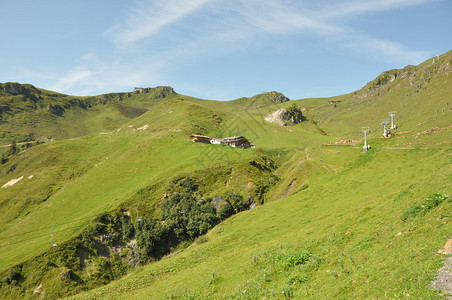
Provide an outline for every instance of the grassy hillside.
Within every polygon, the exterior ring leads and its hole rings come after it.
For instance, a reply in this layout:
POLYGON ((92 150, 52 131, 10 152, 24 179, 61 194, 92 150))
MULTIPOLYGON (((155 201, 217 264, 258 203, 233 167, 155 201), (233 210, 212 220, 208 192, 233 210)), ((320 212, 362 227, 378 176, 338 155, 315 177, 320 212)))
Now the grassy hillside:
POLYGON ((374 298, 381 297, 427 299, 435 298, 435 292, 428 290, 429 283, 439 267, 442 257, 436 253, 450 235, 452 201, 447 200, 424 215, 408 218, 405 222, 399 217, 413 205, 419 204, 432 194, 440 192, 450 192, 450 163, 446 165, 448 150, 379 150, 372 153, 362 154, 349 148, 336 155, 348 160, 348 165, 337 173, 322 166, 317 161, 318 157, 305 161, 305 171, 316 175, 310 177, 306 188, 289 197, 239 214, 211 230, 202 244, 194 244, 187 249, 148 266, 108 286, 81 295, 76 299, 121 298, 186 299, 191 298, 210 299, 214 298, 229 299, 284 298, 284 293, 295 298, 327 299, 374 298))
POLYGON ((325 99, 304 99, 292 101, 275 92, 225 102, 204 100, 176 94, 171 88, 165 87, 91 97, 66 96, 24 85, 7 83, 0 86, 3 142, 34 140, 39 135, 45 143, 14 151, 9 147, 2 148, 7 157, 2 158, 0 187, 0 295, 4 298, 55 298, 83 292, 79 298, 211 298, 238 299, 307 297, 315 299, 336 298, 435 298, 437 293, 429 289, 429 284, 441 264, 442 257, 436 254, 451 234, 451 153, 452 95, 450 79, 452 56, 450 52, 422 64, 385 72, 356 93, 325 99), (256 149, 236 149, 224 146, 193 143, 186 140, 192 133, 220 137, 243 135, 256 145, 256 149), (294 126, 281 126, 265 121, 264 117, 278 109, 290 107, 294 103, 301 107, 307 120, 294 126), (371 126, 374 133, 369 136, 370 151, 362 153, 362 144, 335 146, 336 141, 361 139, 360 126, 371 126), (381 138, 379 123, 390 111, 396 111, 396 128, 390 138, 381 138), (126 274, 124 278, 93 290, 126 274), (198 237, 216 224, 206 235, 198 237))
POLYGON ((0 142, 5 145, 12 142, 41 141, 70 138, 82 136, 89 134, 112 131, 130 120, 146 112, 148 108, 158 103, 164 98, 170 98, 178 95, 169 87, 160 87, 127 93, 117 93, 88 97, 69 96, 37 88, 30 84, 8 83, 0 84, 0 142))
POLYGON ((452 70, 452 51, 428 60, 418 66, 408 66, 400 70, 393 70, 384 72, 360 90, 350 94, 326 99, 320 99, 300 100, 299 102, 307 107, 308 111, 307 115, 318 123, 327 133, 340 138, 359 138, 360 126, 370 126, 377 138, 383 134, 383 126, 379 125, 382 120, 389 119, 388 112, 396 112, 395 123, 398 127, 396 134, 401 134, 411 141, 406 144, 419 145, 430 142, 430 139, 418 139, 418 133, 429 131, 437 132, 445 138, 443 134, 445 128, 451 125, 452 101, 450 99, 452 88, 450 77, 452 70))

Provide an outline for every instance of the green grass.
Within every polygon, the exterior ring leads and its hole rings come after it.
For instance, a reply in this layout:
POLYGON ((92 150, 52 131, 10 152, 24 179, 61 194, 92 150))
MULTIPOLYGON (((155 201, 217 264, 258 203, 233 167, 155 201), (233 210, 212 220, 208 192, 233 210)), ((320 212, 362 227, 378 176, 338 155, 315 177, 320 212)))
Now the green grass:
POLYGON ((325 172, 311 179, 308 188, 287 198, 242 213, 229 219, 209 232, 208 242, 193 245, 187 249, 148 266, 110 285, 82 294, 79 298, 125 297, 132 298, 187 298, 188 294, 197 295, 201 298, 241 298, 282 297, 282 293, 289 285, 294 297, 320 299, 378 298, 384 295, 389 298, 435 298, 435 292, 428 290, 429 283, 440 265, 441 257, 436 254, 450 233, 451 216, 447 214, 452 208, 452 202, 444 202, 424 216, 405 223, 398 217, 412 204, 434 193, 450 191, 450 165, 442 164, 448 151, 420 150, 381 150, 375 153, 372 160, 364 164, 359 162, 363 154, 354 149, 350 149, 353 162, 338 175, 325 172), (409 186, 412 196, 403 200, 394 201, 394 196, 409 186), (311 255, 304 264, 291 262, 306 256, 307 250, 311 255), (389 158, 402 162, 395 166, 389 158), (216 275, 213 281, 212 274, 214 269, 216 275), (419 167, 423 169, 422 173, 417 172, 419 167), (417 164, 413 161, 424 161, 417 164))
MULTIPOLYGON (((204 145, 193 144, 182 140, 164 139, 154 139, 143 134, 133 135, 101 136, 72 141, 67 141, 44 145, 48 147, 57 147, 56 152, 67 155, 71 153, 64 148, 77 148, 73 150, 80 156, 74 164, 82 169, 85 175, 65 183, 47 200, 35 209, 30 209, 19 218, 15 218, 0 234, 2 242, 2 252, 0 256, 0 264, 4 268, 15 262, 35 255, 50 245, 50 233, 53 226, 58 224, 58 231, 54 235, 54 241, 60 241, 79 232, 88 219, 99 213, 110 209, 124 201, 135 191, 151 182, 165 178, 171 178, 177 174, 193 171, 201 167, 215 164, 215 162, 199 155, 204 145), (88 153, 84 153, 80 146, 87 142, 88 153), (86 154, 90 159, 87 165, 84 158, 86 154), (23 246, 17 249, 17 243, 23 246), (183 160, 177 159, 182 156, 183 160)), ((32 179, 27 178, 13 186, 6 189, 9 194, 22 193, 21 197, 34 196, 34 190, 26 189, 26 185, 34 187, 34 182, 39 181, 55 182, 55 178, 44 176, 54 176, 54 170, 45 168, 43 173, 38 169, 29 168, 25 165, 23 169, 18 169, 5 179, 24 174, 25 176, 34 175, 32 179), (22 195, 27 192, 31 195, 22 195)), ((239 156, 228 148, 218 149, 226 154, 232 161, 247 158, 239 156)), ((245 155, 253 153, 248 150, 245 155)))
MULTIPOLYGON (((440 265, 442 257, 436 254, 450 234, 451 210, 451 95, 450 72, 444 67, 451 61, 452 53, 446 53, 433 65, 431 60, 419 66, 386 72, 356 93, 325 99, 302 99, 294 102, 306 108, 304 114, 308 120, 297 125, 284 127, 266 122, 263 117, 280 108, 288 108, 294 101, 274 104, 267 94, 225 102, 204 100, 176 94, 164 94, 157 88, 149 94, 112 94, 86 98, 67 96, 41 90, 29 92, 43 97, 42 107, 34 112, 30 101, 20 102, 20 96, 2 96, 0 105, 15 103, 14 111, 2 115, 2 142, 34 132, 40 137, 62 139, 31 147, 8 159, 0 168, 0 185, 23 176, 15 185, 0 190, 0 270, 6 274, 0 283, 15 281, 15 268, 22 266, 30 278, 22 283, 23 293, 9 285, 2 285, 5 297, 34 297, 33 290, 40 282, 49 293, 47 297, 68 295, 82 288, 74 282, 64 282, 59 289, 59 274, 68 272, 63 257, 52 269, 41 264, 41 259, 54 256, 49 242, 65 245, 95 223, 94 218, 102 213, 122 209, 131 213, 132 222, 138 216, 159 215, 159 207, 178 179, 189 177, 199 183, 202 191, 195 195, 200 198, 237 194, 266 204, 233 216, 213 229, 186 249, 187 243, 180 245, 176 252, 130 273, 122 279, 105 286, 80 294, 78 298, 138 298, 213 299, 300 298, 326 299, 373 298, 437 298, 436 292, 429 290, 429 284, 440 265), (257 149, 236 149, 224 146, 193 143, 185 140, 194 133, 220 137, 243 135, 256 145, 257 149), (362 142, 354 146, 333 146, 337 140, 361 139, 360 126, 371 126, 373 133, 369 135, 370 152, 362 153, 362 142), (397 111, 395 136, 381 139, 379 122, 390 111, 397 111), (63 115, 48 114, 46 106, 68 104, 63 115), (265 172, 258 171, 250 162, 272 166, 265 172), (91 107, 83 108, 78 101, 91 103, 91 107), (437 194, 446 195, 437 202, 437 194), (36 277, 37 270, 44 275, 36 277)), ((98 272, 109 260, 99 256, 85 272, 98 272)), ((81 274, 81 278, 90 278, 90 274, 81 274)))

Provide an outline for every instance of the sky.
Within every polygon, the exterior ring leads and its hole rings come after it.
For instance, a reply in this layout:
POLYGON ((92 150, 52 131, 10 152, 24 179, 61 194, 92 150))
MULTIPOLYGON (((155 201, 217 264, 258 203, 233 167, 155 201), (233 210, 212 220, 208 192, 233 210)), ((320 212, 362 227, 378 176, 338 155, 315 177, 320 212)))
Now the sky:
POLYGON ((333 96, 352 92, 359 89, 384 71, 420 63, 429 58, 452 50, 452 0, 315 0, 96 0, 0 0, 0 82, 30 83, 37 87, 72 95, 82 96, 131 91, 136 87, 172 86, 178 93, 206 99, 227 100, 251 96, 267 91, 279 91, 292 99, 333 96))

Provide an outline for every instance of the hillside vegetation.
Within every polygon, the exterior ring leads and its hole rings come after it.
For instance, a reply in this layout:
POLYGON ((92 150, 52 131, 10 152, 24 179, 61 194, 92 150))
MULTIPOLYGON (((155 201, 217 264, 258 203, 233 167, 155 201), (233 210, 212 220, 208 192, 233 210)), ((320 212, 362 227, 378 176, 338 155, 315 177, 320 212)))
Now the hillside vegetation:
POLYGON ((138 89, 132 92, 86 97, 68 96, 17 83, 0 84, 0 125, 3 156, 0 168, 0 296, 4 299, 73 297, 83 299, 113 298, 192 299, 388 298, 439 299, 441 294, 428 287, 442 264, 443 256, 437 253, 451 236, 452 72, 452 51, 418 65, 385 72, 355 93, 330 98, 290 100, 276 91, 225 102, 198 99, 178 94, 170 87, 138 89), (192 133, 215 137, 246 136, 256 149, 238 149, 225 146, 196 143, 187 140, 192 133), (281 108, 298 111, 300 123, 283 126, 265 121, 265 117, 281 108), (394 111, 396 127, 389 138, 383 138, 381 121, 394 111), (364 125, 372 128, 367 142, 373 147, 364 154, 361 129, 364 125))

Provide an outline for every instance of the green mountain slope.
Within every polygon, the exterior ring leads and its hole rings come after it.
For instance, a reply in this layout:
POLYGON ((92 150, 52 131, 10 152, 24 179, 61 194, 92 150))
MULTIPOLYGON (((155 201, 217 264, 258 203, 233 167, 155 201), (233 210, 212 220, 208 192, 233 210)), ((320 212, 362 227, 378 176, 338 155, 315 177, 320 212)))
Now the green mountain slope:
POLYGON ((8 144, 14 141, 18 142, 33 141, 42 141, 77 137, 89 134, 112 131, 128 121, 146 112, 148 108, 157 103, 164 98, 177 96, 172 88, 168 87, 147 88, 129 93, 115 93, 90 97, 78 97, 65 95, 37 88, 29 84, 9 83, 0 84, 0 142, 8 144))
POLYGON ((360 126, 369 126, 379 137, 383 132, 383 128, 380 124, 381 120, 390 119, 387 112, 396 112, 395 123, 398 127, 396 134, 404 134, 413 146, 423 142, 431 142, 430 138, 416 139, 418 133, 428 131, 440 131, 442 141, 445 137, 442 128, 450 126, 452 107, 450 96, 452 89, 450 78, 452 70, 452 51, 440 56, 428 60, 418 66, 408 66, 400 70, 393 70, 384 72, 360 90, 350 94, 326 99, 299 100, 308 108, 308 116, 319 122, 320 126, 329 134, 343 138, 359 138, 360 126))
POLYGON ((377 298, 385 294, 390 298, 434 298, 437 293, 429 290, 429 283, 440 265, 441 257, 436 254, 450 234, 451 149, 452 99, 450 75, 452 56, 451 52, 422 64, 386 72, 355 93, 326 99, 304 99, 292 101, 275 92, 225 102, 204 100, 176 94, 171 88, 140 89, 133 92, 86 97, 66 96, 24 85, 8 83, 0 85, 3 141, 34 139, 47 136, 58 140, 33 146, 16 153, 7 147, 2 148, 8 156, 0 166, 0 285, 1 298, 55 298, 87 291, 80 298, 237 298, 351 298, 377 298), (220 137, 244 135, 257 149, 237 149, 225 146, 194 143, 186 140, 191 133, 220 137), (281 126, 265 121, 264 117, 279 109, 289 107, 294 103, 301 107, 307 120, 294 126, 281 126), (367 141, 374 147, 368 153, 361 152, 362 142, 356 141, 347 145, 334 145, 341 140, 359 140, 361 126, 370 126, 374 132, 367 141), (390 111, 395 111, 397 127, 390 138, 381 138, 379 123, 390 111), (94 289, 128 273, 125 277, 104 287, 94 289), (159 260, 136 270, 136 266, 159 260), (216 224, 207 235, 199 237, 216 224))
POLYGON ((378 150, 366 158, 349 148, 336 155, 348 160, 350 165, 338 173, 322 170, 322 166, 317 166, 314 157, 304 163, 308 166, 306 171, 317 174, 310 177, 307 188, 287 198, 241 213, 221 224, 209 232, 204 243, 194 244, 185 250, 146 267, 108 286, 81 295, 75 299, 122 298, 184 299, 191 298, 210 299, 214 298, 231 299, 284 298, 284 293, 295 298, 323 299, 378 298, 385 294, 389 298, 401 298, 412 297, 418 299, 434 298, 436 293, 428 289, 429 282, 434 276, 442 258, 436 254, 450 235, 452 203, 447 200, 425 215, 411 218, 404 222, 399 218, 410 206, 421 203, 431 194, 450 190, 451 164, 444 164, 449 151, 423 150, 378 150))

